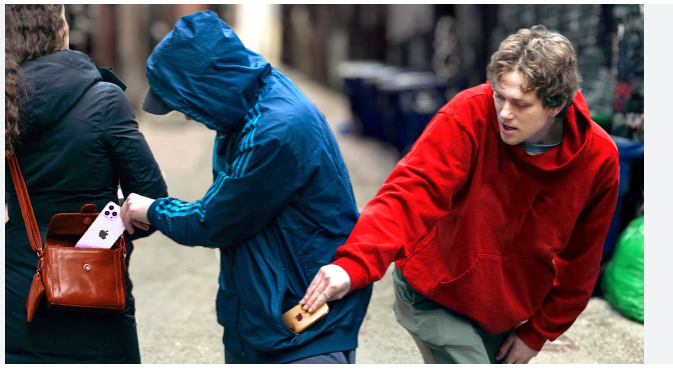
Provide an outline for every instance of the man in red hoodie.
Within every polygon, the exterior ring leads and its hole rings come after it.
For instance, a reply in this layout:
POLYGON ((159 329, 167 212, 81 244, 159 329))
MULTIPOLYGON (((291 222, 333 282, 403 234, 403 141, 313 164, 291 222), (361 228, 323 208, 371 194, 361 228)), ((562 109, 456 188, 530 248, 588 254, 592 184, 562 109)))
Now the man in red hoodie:
POLYGON ((511 35, 503 41, 488 66, 489 82, 459 93, 437 113, 408 154, 397 165, 375 198, 369 202, 346 243, 337 250, 335 261, 319 270, 301 302, 311 311, 350 292, 381 279, 392 261, 396 264, 393 274, 396 295, 395 310, 397 319, 413 336, 426 363, 528 363, 548 340, 554 340, 568 329, 587 304, 598 276, 603 244, 613 215, 618 194, 619 160, 617 148, 611 139, 592 119, 579 87, 580 81, 575 53, 570 42, 560 34, 549 32, 541 25, 511 35))

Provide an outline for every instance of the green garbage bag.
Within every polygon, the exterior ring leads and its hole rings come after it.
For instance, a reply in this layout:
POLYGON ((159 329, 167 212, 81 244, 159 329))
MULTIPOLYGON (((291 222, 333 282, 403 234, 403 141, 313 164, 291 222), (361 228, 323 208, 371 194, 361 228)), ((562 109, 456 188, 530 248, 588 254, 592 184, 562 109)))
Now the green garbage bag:
POLYGON ((603 277, 602 286, 604 297, 612 306, 625 316, 642 323, 644 322, 644 215, 631 221, 620 236, 614 253, 607 266, 603 277))

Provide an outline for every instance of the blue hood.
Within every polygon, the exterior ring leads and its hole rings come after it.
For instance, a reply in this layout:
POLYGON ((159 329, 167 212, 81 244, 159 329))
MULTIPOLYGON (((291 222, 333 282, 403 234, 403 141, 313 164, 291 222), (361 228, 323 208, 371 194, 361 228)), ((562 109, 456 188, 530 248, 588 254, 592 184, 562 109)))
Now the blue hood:
POLYGON ((183 113, 204 124, 211 129, 226 132, 236 129, 253 106, 263 84, 262 79, 271 72, 271 65, 261 56, 247 49, 228 24, 219 19, 215 12, 203 11, 180 18, 175 27, 155 48, 147 62, 146 73, 150 87, 169 107, 183 113))

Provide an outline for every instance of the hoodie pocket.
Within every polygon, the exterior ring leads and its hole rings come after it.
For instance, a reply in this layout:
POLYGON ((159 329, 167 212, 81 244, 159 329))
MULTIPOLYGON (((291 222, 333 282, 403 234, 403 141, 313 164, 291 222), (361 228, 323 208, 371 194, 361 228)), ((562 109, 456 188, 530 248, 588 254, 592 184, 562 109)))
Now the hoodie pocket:
POLYGON ((480 254, 466 271, 456 278, 441 281, 429 294, 432 299, 452 309, 473 319, 491 334, 501 333, 514 327, 519 323, 528 319, 538 310, 544 299, 552 287, 555 276, 555 268, 552 263, 540 260, 524 259, 484 254, 480 254))

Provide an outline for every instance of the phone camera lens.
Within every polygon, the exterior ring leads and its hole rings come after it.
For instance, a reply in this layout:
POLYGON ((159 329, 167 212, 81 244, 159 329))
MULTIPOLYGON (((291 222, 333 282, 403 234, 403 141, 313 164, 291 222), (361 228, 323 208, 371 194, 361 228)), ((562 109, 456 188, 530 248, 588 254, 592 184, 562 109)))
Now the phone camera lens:
POLYGON ((108 212, 107 210, 105 213, 106 216, 110 214, 109 210, 108 212))
POLYGON ((112 214, 113 216, 117 216, 117 212, 113 212, 112 214))
POLYGON ((114 208, 112 205, 108 207, 108 209, 113 210, 114 208))

